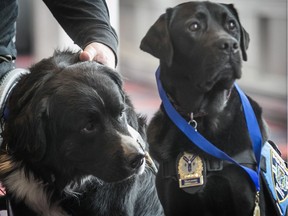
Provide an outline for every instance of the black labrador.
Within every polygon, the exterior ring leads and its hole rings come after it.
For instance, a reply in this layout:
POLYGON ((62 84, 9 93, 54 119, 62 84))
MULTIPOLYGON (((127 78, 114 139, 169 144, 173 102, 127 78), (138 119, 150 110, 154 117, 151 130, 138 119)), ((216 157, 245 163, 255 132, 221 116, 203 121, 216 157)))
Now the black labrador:
MULTIPOLYGON (((247 60, 247 50, 249 42, 249 36, 241 24, 237 12, 232 4, 221 4, 210 2, 187 2, 166 10, 149 30, 143 39, 140 48, 156 57, 160 60, 160 79, 169 99, 179 114, 188 121, 192 121, 202 135, 216 146, 241 164, 252 169, 256 170, 256 163, 239 96, 234 87, 235 80, 241 78, 241 62, 247 60)), ((252 216, 255 209, 256 189, 250 178, 242 169, 235 165, 215 158, 202 151, 191 142, 171 121, 162 106, 149 123, 147 134, 152 156, 161 164, 157 175, 156 182, 159 197, 167 215, 224 216, 252 216), (198 175, 188 188, 180 186, 181 175, 185 175, 185 170, 198 175)), ((249 98, 257 118, 262 134, 262 140, 268 140, 261 114, 261 109, 256 102, 249 98)), ((276 215, 273 208, 265 200, 264 193, 261 189, 260 198, 261 215, 276 215)))
POLYGON ((29 73, 19 76, 4 106, 4 115, 2 119, 2 133, 3 141, 0 154, 0 180, 6 188, 7 210, 15 216, 34 216, 38 215, 45 216, 90 216, 140 216, 163 215, 162 207, 159 201, 154 183, 155 177, 146 159, 145 152, 148 147, 139 134, 145 138, 145 119, 136 113, 131 102, 122 87, 122 80, 119 74, 113 70, 95 62, 78 62, 79 53, 65 52, 56 52, 52 57, 43 60, 31 67, 29 73))

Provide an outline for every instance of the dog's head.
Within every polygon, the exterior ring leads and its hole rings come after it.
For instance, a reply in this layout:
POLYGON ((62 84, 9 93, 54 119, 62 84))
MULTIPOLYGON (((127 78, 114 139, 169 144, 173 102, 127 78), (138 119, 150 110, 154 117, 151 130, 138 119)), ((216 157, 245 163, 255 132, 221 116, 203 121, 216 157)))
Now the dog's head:
POLYGON ((219 4, 208 2, 188 2, 169 9, 161 16, 149 30, 141 42, 140 48, 145 51, 160 59, 161 74, 160 77, 164 87, 168 94, 173 98, 175 103, 188 113, 193 112, 216 112, 222 109, 228 93, 236 79, 241 77, 241 60, 247 60, 247 56, 246 52, 249 42, 249 36, 241 24, 236 10, 233 5, 219 4), (212 106, 214 108, 219 107, 215 110, 210 110, 212 106))
MULTIPOLYGON (((42 61, 31 68, 31 73, 22 77, 13 91, 8 102, 9 115, 4 125, 3 138, 3 146, 8 149, 8 153, 16 160, 29 165, 40 175, 51 175, 67 180, 87 175, 93 175, 104 181, 111 182, 122 180, 143 171, 145 165, 144 152, 142 148, 130 134, 128 130, 128 124, 139 130, 141 126, 130 102, 122 88, 122 82, 118 73, 106 67, 93 62, 87 62, 71 64, 64 59, 68 54, 57 53, 54 57, 42 61)), ((71 59, 77 59, 75 54, 70 54, 71 59)))

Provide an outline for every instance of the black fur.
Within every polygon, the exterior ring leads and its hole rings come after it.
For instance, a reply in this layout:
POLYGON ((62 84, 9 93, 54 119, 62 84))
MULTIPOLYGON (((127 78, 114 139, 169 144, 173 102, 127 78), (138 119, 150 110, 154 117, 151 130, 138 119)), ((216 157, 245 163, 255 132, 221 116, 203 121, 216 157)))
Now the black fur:
MULTIPOLYGON (((160 79, 166 92, 170 97, 171 101, 182 116, 189 121, 189 115, 192 111, 198 124, 197 130, 209 141, 245 166, 255 169, 256 164, 242 108, 238 94, 233 87, 235 80, 241 78, 241 60, 247 60, 246 50, 249 43, 249 36, 241 24, 237 12, 233 5, 219 4, 208 2, 187 2, 172 8, 167 9, 166 13, 161 15, 142 40, 140 48, 156 57, 160 60, 160 79)), ((209 216, 213 215, 230 216, 252 216, 255 203, 255 187, 251 180, 245 172, 235 165, 224 162, 224 168, 220 171, 207 171, 207 182, 200 191, 190 194, 179 188, 175 173, 170 176, 164 175, 164 164, 173 163, 176 170, 176 159, 179 153, 185 151, 190 151, 207 161, 216 160, 203 152, 190 142, 171 121, 161 106, 149 124, 147 134, 152 156, 161 164, 156 178, 158 194, 166 215, 182 215, 209 216)), ((262 110, 256 102, 249 98, 257 117, 262 133, 263 141, 267 140, 264 123, 261 116, 262 110)), ((277 215, 266 201, 261 190, 261 215, 277 215)))
POLYGON ((10 197, 15 216, 19 215, 23 216, 44 215, 50 216, 71 215, 139 216, 162 215, 162 208, 159 202, 154 184, 155 178, 147 164, 143 164, 144 152, 128 131, 127 124, 133 127, 145 138, 145 119, 136 114, 129 98, 122 89, 122 80, 118 73, 106 67, 93 62, 78 62, 79 53, 68 52, 56 52, 51 58, 45 59, 30 68, 31 73, 23 76, 14 89, 9 98, 6 107, 9 111, 8 117, 3 124, 3 137, 2 150, 0 154, 0 178, 7 191, 7 196, 10 197))

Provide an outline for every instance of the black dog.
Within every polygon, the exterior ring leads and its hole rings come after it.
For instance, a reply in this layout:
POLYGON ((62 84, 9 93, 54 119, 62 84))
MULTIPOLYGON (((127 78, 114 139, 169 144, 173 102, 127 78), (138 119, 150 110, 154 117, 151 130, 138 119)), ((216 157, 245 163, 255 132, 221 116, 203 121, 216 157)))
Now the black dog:
MULTIPOLYGON (((256 170, 256 163, 239 96, 233 85, 236 79, 241 78, 241 56, 246 62, 247 58, 246 52, 249 42, 249 35, 241 25, 236 11, 233 5, 219 4, 208 2, 188 2, 169 9, 154 24, 143 39, 140 48, 145 51, 160 59, 160 79, 171 102, 180 115, 188 121, 192 120, 200 133, 217 147, 229 155, 241 164, 256 170)), ((171 121, 161 105, 161 107, 149 124, 147 133, 151 154, 160 164, 156 180, 157 190, 166 215, 225 216, 252 216, 255 206, 255 199, 256 189, 248 175, 240 168, 233 164, 219 160, 203 152, 190 141, 171 121), (195 179, 200 182, 189 189, 180 187, 178 182, 181 174, 181 166, 185 168, 205 170, 195 179), (181 162, 181 156, 184 161, 190 157, 192 164, 181 162)), ((249 98, 257 118, 262 134, 262 139, 266 142, 267 136, 261 114, 261 109, 256 102, 249 98)), ((260 201, 261 215, 277 215, 274 211, 261 190, 260 201)))
POLYGON ((53 57, 43 60, 32 67, 29 74, 23 75, 10 95, 6 105, 2 136, 3 140, 0 158, 0 173, 1 181, 5 187, 15 216, 31 216, 35 215, 52 216, 77 215, 103 215, 107 216, 162 215, 162 208, 154 185, 155 177, 144 159, 146 146, 137 139, 138 132, 145 138, 145 119, 136 114, 130 101, 122 88, 122 82, 118 73, 106 67, 93 62, 78 62, 79 53, 56 52, 53 57))

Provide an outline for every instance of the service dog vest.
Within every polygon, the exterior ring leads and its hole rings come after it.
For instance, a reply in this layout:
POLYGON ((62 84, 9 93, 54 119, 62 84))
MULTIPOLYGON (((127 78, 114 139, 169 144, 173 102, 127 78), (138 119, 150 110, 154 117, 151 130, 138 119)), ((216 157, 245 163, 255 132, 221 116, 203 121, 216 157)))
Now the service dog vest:
POLYGON ((280 215, 287 215, 288 197, 288 170, 285 161, 281 158, 279 154, 273 147, 269 142, 266 142, 262 149, 262 160, 261 173, 264 178, 264 181, 268 189, 273 200, 276 205, 280 215))

